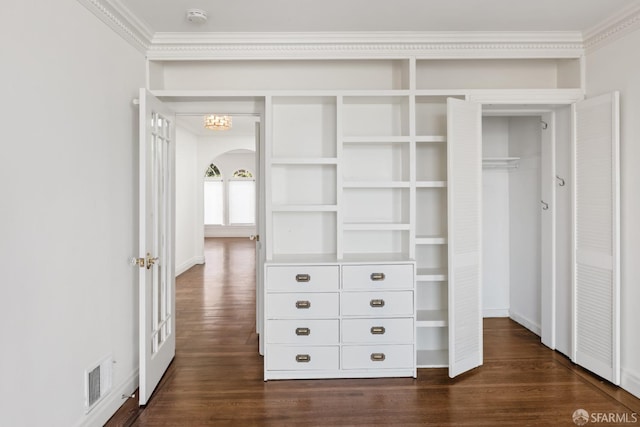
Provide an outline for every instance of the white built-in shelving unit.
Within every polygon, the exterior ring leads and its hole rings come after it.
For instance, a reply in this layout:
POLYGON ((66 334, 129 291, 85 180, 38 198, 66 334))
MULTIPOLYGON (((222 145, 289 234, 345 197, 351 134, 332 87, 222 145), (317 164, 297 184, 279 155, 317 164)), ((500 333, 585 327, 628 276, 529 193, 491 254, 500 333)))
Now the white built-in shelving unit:
MULTIPOLYGON (((399 316, 410 321, 411 334, 414 354, 414 368, 449 366, 448 247, 449 243, 447 98, 505 101, 532 100, 541 103, 582 97, 581 59, 577 56, 567 58, 425 59, 414 57, 382 59, 297 60, 151 61, 149 68, 150 87, 159 96, 168 99, 246 99, 264 101, 266 198, 265 203, 266 228, 264 238, 267 267, 329 266, 340 272, 350 265, 381 266, 410 264, 415 273, 411 284, 403 284, 403 292, 411 291, 415 312, 399 316)), ((320 377, 342 376, 344 357, 327 370, 320 377)), ((341 277, 332 281, 338 299, 350 294, 341 288, 341 277)), ((360 371, 360 376, 377 376, 381 370, 360 371)), ((278 314, 267 308, 274 321, 278 314)), ((266 358, 277 357, 267 349, 266 358)), ((338 337, 332 345, 341 346, 338 337)))

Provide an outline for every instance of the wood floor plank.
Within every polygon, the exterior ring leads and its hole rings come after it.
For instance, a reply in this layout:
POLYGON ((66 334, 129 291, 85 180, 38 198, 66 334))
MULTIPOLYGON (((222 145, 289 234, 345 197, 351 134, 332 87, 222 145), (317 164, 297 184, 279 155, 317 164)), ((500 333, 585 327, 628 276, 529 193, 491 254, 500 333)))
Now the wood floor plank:
POLYGON ((416 378, 263 381, 263 359, 258 353, 258 337, 255 332, 255 284, 254 243, 244 239, 207 239, 205 245, 207 264, 193 268, 178 277, 176 285, 177 352, 174 360, 147 406, 139 412, 130 402, 109 421, 108 426, 453 426, 575 426, 571 414, 580 407, 590 412, 625 414, 640 413, 640 401, 620 388, 615 387, 571 363, 566 357, 543 346, 537 336, 509 319, 484 319, 484 365, 454 379, 448 378, 447 369, 420 369, 416 378))

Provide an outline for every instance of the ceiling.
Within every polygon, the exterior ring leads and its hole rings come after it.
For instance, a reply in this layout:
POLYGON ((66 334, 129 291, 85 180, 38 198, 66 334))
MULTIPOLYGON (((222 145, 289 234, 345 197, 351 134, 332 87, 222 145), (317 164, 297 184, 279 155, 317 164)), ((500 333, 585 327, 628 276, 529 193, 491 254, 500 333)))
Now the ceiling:
POLYGON ((109 0, 129 11, 152 34, 162 33, 319 32, 420 31, 588 31, 607 19, 636 4, 636 0, 389 0, 281 0, 109 0), (204 9, 209 16, 205 24, 193 24, 186 20, 186 10, 192 8, 204 9))

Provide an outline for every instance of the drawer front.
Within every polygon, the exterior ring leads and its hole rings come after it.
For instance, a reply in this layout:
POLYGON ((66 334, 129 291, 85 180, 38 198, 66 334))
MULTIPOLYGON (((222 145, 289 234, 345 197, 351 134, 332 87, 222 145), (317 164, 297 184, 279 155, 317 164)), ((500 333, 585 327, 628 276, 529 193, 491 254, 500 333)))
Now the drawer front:
POLYGON ((333 344, 338 344, 339 340, 339 320, 297 320, 268 320, 266 323, 267 343, 274 343, 306 345, 333 344))
POLYGON ((339 266, 268 266, 266 272, 266 287, 268 291, 295 292, 337 291, 339 287, 339 266))
POLYGON ((405 289, 413 289, 414 275, 414 269, 413 265, 407 264, 399 265, 353 265, 343 266, 342 274, 343 280, 343 289, 348 290, 369 290, 378 289, 382 290, 405 289))
POLYGON ((339 367, 339 347, 335 346, 295 346, 273 345, 267 345, 267 370, 337 370, 339 367))
POLYGON ((335 318, 338 316, 339 304, 339 298, 337 293, 275 293, 267 295, 266 301, 267 315, 269 319, 288 318, 304 319, 323 318, 335 318))
POLYGON ((406 318, 402 319, 345 319, 342 323, 342 341, 345 343, 381 343, 385 344, 392 343, 412 343, 414 335, 414 323, 412 318, 406 318))
POLYGON ((348 316, 370 316, 374 317, 383 316, 412 316, 414 307, 412 291, 401 291, 397 292, 343 292, 341 300, 341 310, 343 315, 348 316))
POLYGON ((413 368, 414 364, 414 349, 413 345, 367 345, 363 346, 344 346, 342 349, 342 361, 344 369, 390 369, 413 368))

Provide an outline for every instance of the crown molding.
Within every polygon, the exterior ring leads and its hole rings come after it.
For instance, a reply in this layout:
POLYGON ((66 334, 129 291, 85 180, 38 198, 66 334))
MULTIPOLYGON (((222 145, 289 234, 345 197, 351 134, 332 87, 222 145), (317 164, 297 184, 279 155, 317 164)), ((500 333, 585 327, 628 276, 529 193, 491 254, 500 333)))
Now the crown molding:
POLYGON ((153 32, 147 25, 143 23, 132 13, 117 0, 77 0, 80 4, 84 6, 135 48, 145 54, 150 46, 153 32))
POLYGON ((148 51, 148 58, 153 60, 244 59, 319 59, 342 58, 387 58, 413 56, 424 58, 462 58, 545 57, 575 58, 583 54, 582 34, 578 32, 350 32, 338 33, 199 33, 195 34, 175 33, 155 33, 148 51))
POLYGON ((77 0, 128 42, 153 60, 253 59, 293 59, 388 58, 412 56, 424 58, 545 58, 572 58, 582 56, 585 51, 592 51, 640 28, 640 4, 635 4, 583 33, 577 32, 353 32, 329 33, 156 33, 137 17, 119 0, 77 0))
POLYGON ((634 31, 640 29, 640 4, 634 4, 619 13, 609 18, 588 30, 584 32, 583 37, 586 52, 591 52, 609 44, 622 37, 634 31))

